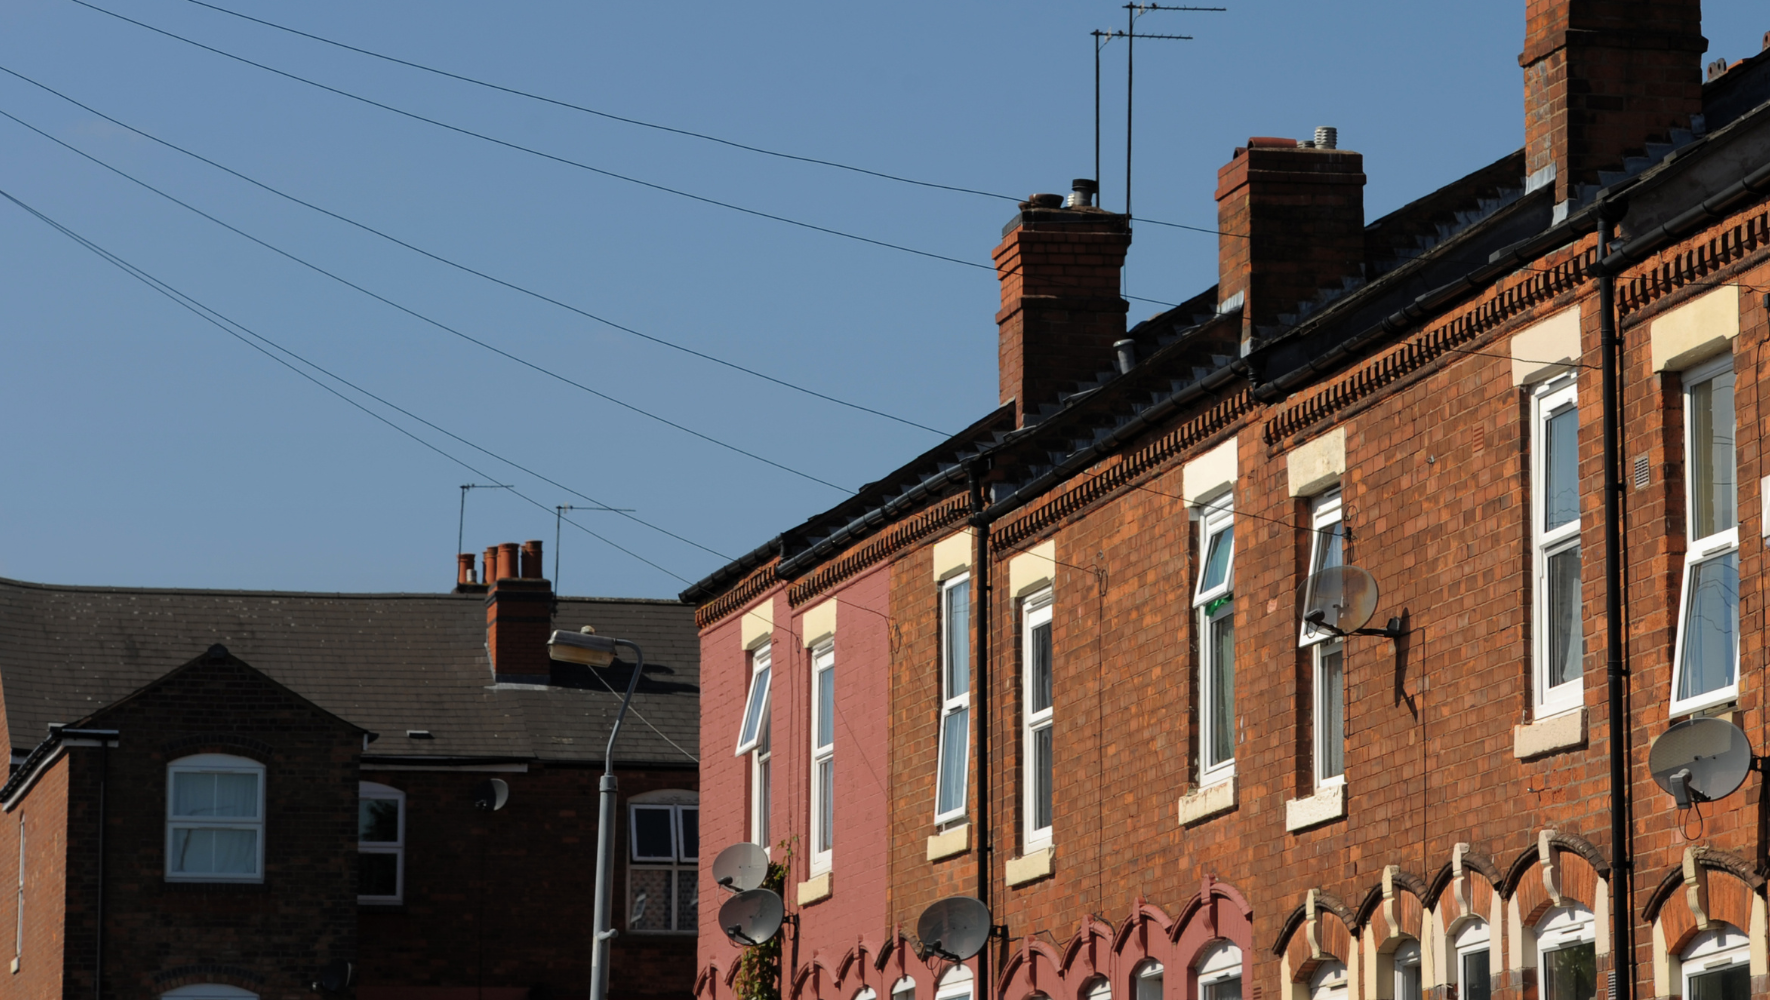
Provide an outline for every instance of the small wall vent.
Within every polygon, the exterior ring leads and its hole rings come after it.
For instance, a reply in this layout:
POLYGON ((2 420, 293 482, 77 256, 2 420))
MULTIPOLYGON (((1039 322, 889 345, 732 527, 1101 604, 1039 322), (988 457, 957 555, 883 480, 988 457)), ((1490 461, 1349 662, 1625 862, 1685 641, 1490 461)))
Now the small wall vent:
POLYGON ((1639 490, 1646 489, 1650 481, 1650 469, 1648 456, 1643 455, 1634 457, 1633 468, 1634 489, 1639 490))

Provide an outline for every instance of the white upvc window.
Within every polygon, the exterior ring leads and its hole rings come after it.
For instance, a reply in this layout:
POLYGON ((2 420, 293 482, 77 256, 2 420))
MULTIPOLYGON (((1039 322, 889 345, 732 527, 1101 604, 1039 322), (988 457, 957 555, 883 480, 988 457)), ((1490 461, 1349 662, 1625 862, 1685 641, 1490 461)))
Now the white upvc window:
POLYGON ((770 703, 771 643, 764 643, 750 654, 751 672, 750 684, 736 748, 734 755, 740 756, 755 750, 767 727, 770 703))
POLYGON ((19 817, 19 838, 15 930, 15 957, 12 964, 12 971, 17 972, 22 958, 25 918, 25 874, 27 865, 26 856, 26 835, 25 816, 22 812, 19 817))
POLYGON ((1197 967, 1198 1000, 1242 1000, 1242 988, 1243 957, 1238 947, 1230 942, 1220 942, 1206 951, 1199 961, 1197 967))
POLYGON ((1348 979, 1346 965, 1336 961, 1322 963, 1311 978, 1309 986, 1309 1000, 1347 1000, 1348 990, 1348 979))
POLYGON ((1730 358, 1724 358, 1684 373, 1687 542, 1674 661, 1671 713, 1677 715, 1734 700, 1738 694, 1738 534, 1735 441, 1734 377, 1730 358))
POLYGON ((972 1000, 973 994, 974 977, 972 971, 963 964, 954 967, 939 980, 935 992, 935 1000, 972 1000))
POLYGON ((1453 971, 1457 988, 1457 1000, 1491 1000, 1490 930, 1486 921, 1474 920, 1459 930, 1454 940, 1455 967, 1453 971))
POLYGON ((1031 596, 1023 604, 1022 618, 1023 682, 1022 722, 1023 768, 1023 850, 1028 852, 1050 846, 1052 841, 1054 802, 1053 694, 1054 666, 1052 635, 1053 593, 1047 589, 1031 596))
POLYGON ((1164 966, 1160 961, 1146 960, 1137 967, 1133 975, 1133 1000, 1163 1000, 1164 976, 1164 966))
POLYGON ((1583 705, 1584 617, 1581 606, 1580 490, 1579 467, 1579 415, 1575 383, 1570 375, 1549 383, 1532 396, 1531 473, 1534 605, 1534 705, 1537 718, 1577 709, 1583 705))
POLYGON ((1200 784, 1205 784, 1229 778, 1234 772, 1235 736, 1235 682, 1233 575, 1234 549, 1232 499, 1227 494, 1205 505, 1200 522, 1200 568, 1193 602, 1196 612, 1201 653, 1200 713, 1200 784))
POLYGON ((251 759, 223 754, 202 754, 179 759, 168 765, 165 878, 169 881, 262 882, 263 876, 265 766, 251 759))
POLYGON ((968 575, 959 575, 941 583, 941 710, 937 776, 936 824, 946 824, 963 818, 966 812, 969 759, 969 712, 971 692, 970 648, 970 579, 968 575))
POLYGON ((627 930, 637 932, 695 933, 698 929, 698 796, 694 792, 668 790, 635 796, 629 805, 630 829, 629 898, 627 930))
POLYGON ((765 717, 762 723, 760 738, 750 756, 750 841, 763 847, 765 851, 771 851, 771 799, 772 776, 771 721, 765 717))
POLYGON ((1421 950, 1417 941, 1409 940, 1397 946, 1392 958, 1393 1000, 1422 1000, 1421 950))
MULTIPOLYGON (((1344 783, 1345 714, 1344 691, 1344 642, 1330 632, 1306 621, 1302 626, 1300 641, 1310 652, 1312 664, 1312 722, 1314 783, 1318 787, 1344 783)), ((1341 492, 1337 489, 1324 494, 1313 503, 1311 517, 1311 551, 1309 567, 1310 580, 1325 570, 1344 565, 1344 528, 1341 492)))
POLYGON ((1750 948, 1748 938, 1738 928, 1728 924, 1716 923, 1696 937, 1681 956, 1683 1000, 1750 1000, 1750 948))
POLYGON ((358 903, 384 904, 403 902, 406 819, 405 793, 395 788, 372 782, 359 782, 359 860, 358 903))
POLYGON ((834 752, 835 706, 835 671, 833 642, 825 642, 814 649, 812 654, 810 808, 810 846, 809 865, 813 875, 828 872, 832 867, 835 785, 834 752))
POLYGON ((1582 907, 1575 906, 1551 909, 1539 923, 1536 932, 1538 959, 1539 1000, 1594 1000, 1597 984, 1595 949, 1595 922, 1592 912, 1582 907))

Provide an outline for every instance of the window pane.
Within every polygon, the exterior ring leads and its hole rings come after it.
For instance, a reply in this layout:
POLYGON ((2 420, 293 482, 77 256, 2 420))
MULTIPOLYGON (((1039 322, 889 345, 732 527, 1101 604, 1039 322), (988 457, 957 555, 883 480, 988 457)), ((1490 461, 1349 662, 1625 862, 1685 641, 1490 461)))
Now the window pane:
POLYGON ((825 759, 817 763, 817 779, 819 791, 819 820, 815 846, 815 850, 822 852, 832 850, 833 838, 833 760, 825 759))
POLYGON ((818 670, 817 683, 818 689, 816 747, 830 746, 833 741, 833 721, 834 711, 833 666, 818 670))
POLYGON ((1418 957, 1398 968, 1397 996, 1396 1000, 1421 1000, 1422 996, 1421 970, 1418 957))
POLYGON ((1042 712, 1052 707, 1052 648, 1051 623, 1045 622, 1033 628, 1031 635, 1031 648, 1028 652, 1030 676, 1029 713, 1042 712))
POLYGON ((373 853, 365 852, 359 854, 359 880, 358 895, 387 897, 398 896, 398 855, 394 853, 373 853))
POLYGON ((1547 613, 1548 659, 1545 676, 1547 686, 1551 688, 1579 679, 1582 675, 1583 647, 1580 583, 1580 551, 1578 545, 1549 555, 1547 562, 1547 613))
POLYGON ((698 928, 698 894, 697 875, 694 869, 679 869, 676 873, 676 905, 674 930, 692 930, 698 928))
POLYGON ((681 836, 680 845, 680 860, 689 861, 698 859, 698 808, 685 806, 678 809, 681 836))
POLYGON ((1052 728, 1048 725, 1032 733, 1032 759, 1031 763, 1032 801, 1032 829, 1044 829, 1052 826, 1053 799, 1052 791, 1053 777, 1053 739, 1052 728))
POLYGON ((1222 585, 1226 579, 1233 548, 1233 526, 1209 536, 1204 572, 1201 577, 1200 592, 1205 592, 1222 585))
POLYGON ((1315 571, 1343 565, 1343 522, 1337 521, 1330 526, 1322 528, 1315 571))
POLYGON ((1461 957, 1461 986, 1457 1000, 1490 1000, 1491 995, 1489 953, 1487 949, 1464 952, 1461 957))
POLYGON ((633 807, 633 857, 637 859, 653 859, 674 860, 676 856, 674 846, 671 825, 671 810, 667 807, 633 807))
POLYGON ((1319 677, 1321 715, 1317 721, 1320 745, 1319 769, 1321 778, 1329 778, 1341 775, 1344 769, 1344 699, 1343 648, 1336 645, 1333 649, 1318 646, 1321 665, 1319 677))
POLYGON ((771 790, 770 760, 765 758, 759 761, 755 792, 757 796, 756 821, 756 843, 765 847, 769 845, 771 838, 769 825, 770 819, 771 790))
POLYGON ((946 715, 942 729, 939 767, 940 783, 937 799, 937 813, 944 814, 964 808, 967 773, 968 727, 968 711, 960 709, 946 715))
POLYGON ((359 799, 359 841, 374 843, 396 843, 399 839, 399 801, 391 799, 365 799, 359 799))
POLYGON ((1685 1000, 1750 1000, 1750 964, 1736 964, 1720 970, 1690 976, 1688 994, 1685 1000))
POLYGON ((1568 406, 1548 418, 1544 427, 1543 486, 1544 531, 1548 531, 1572 522, 1579 517, 1579 500, 1577 438, 1578 414, 1576 407, 1568 406))
POLYGON ((944 696, 950 699, 968 693, 970 684, 969 651, 969 581, 952 586, 945 591, 946 611, 945 619, 946 623, 945 641, 946 685, 944 696))
POLYGON ((1164 973, 1159 970, 1139 972, 1135 982, 1135 1000, 1162 1000, 1164 973))
POLYGON ((1242 993, 1240 976, 1208 984, 1204 988, 1205 1000, 1241 1000, 1242 993))
POLYGON ((227 817, 252 818, 257 816, 257 775, 252 773, 200 772, 173 772, 174 793, 173 798, 174 815, 182 817, 227 817))
POLYGON ((251 875, 257 872, 256 856, 257 836, 256 830, 199 829, 174 829, 173 836, 171 870, 176 873, 195 874, 251 875))
POLYGON ((754 673, 747 704, 747 710, 740 735, 739 744, 744 745, 757 738, 758 729, 764 722, 768 700, 771 668, 766 666, 754 673))
POLYGON ((1691 698, 1732 685, 1737 652, 1738 597, 1737 551, 1733 551, 1697 564, 1690 569, 1689 592, 1685 595, 1686 619, 1683 636, 1682 667, 1677 695, 1679 699, 1691 698))
POLYGON ((1735 453, 1734 374, 1729 371, 1691 387, 1689 395, 1691 455, 1689 459, 1692 538, 1702 538, 1736 526, 1735 453))
POLYGON ((632 888, 632 900, 628 923, 630 930, 667 930, 671 907, 671 880, 673 872, 668 870, 634 868, 629 871, 632 888))
POLYGON ((1206 766, 1212 766, 1234 759, 1234 622, 1233 605, 1225 605, 1217 616, 1210 619, 1208 625, 1209 653, 1207 707, 1209 714, 1207 758, 1206 766))
POLYGON ((1596 983, 1594 944, 1588 943, 1544 953, 1544 1000, 1594 1000, 1596 983))

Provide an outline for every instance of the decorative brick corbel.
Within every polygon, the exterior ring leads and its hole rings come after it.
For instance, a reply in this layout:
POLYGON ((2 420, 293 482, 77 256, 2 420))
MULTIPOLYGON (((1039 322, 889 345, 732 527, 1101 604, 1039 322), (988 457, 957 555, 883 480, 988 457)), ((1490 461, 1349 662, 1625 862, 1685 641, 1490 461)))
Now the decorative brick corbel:
POLYGON ((1698 864, 1694 849, 1687 845, 1682 858, 1682 872, 1687 904, 1695 920, 1695 926, 1700 931, 1709 931, 1711 922, 1708 912, 1707 897, 1707 870, 1698 864))
POLYGON ((1468 882, 1464 866, 1464 857, 1470 849, 1469 843, 1458 843, 1454 844, 1452 858, 1453 879, 1451 885, 1452 896, 1458 907, 1458 916, 1469 916, 1472 910, 1468 882))
POLYGON ((1400 872, 1397 865, 1388 865, 1383 868, 1382 887, 1382 913, 1388 928, 1387 941, 1400 937, 1402 930, 1396 913, 1395 892, 1395 876, 1400 872))
POLYGON ((1319 922, 1319 915, 1317 905, 1317 889, 1310 889, 1307 894, 1305 906, 1306 911, 1305 936, 1310 948, 1311 960, 1319 960, 1322 956, 1320 945, 1319 922))
POLYGON ((1558 871, 1555 862, 1555 849, 1550 841, 1557 831, 1552 829, 1539 830, 1538 847, 1539 862, 1542 870, 1543 885, 1554 907, 1561 907, 1565 905, 1559 885, 1558 871))

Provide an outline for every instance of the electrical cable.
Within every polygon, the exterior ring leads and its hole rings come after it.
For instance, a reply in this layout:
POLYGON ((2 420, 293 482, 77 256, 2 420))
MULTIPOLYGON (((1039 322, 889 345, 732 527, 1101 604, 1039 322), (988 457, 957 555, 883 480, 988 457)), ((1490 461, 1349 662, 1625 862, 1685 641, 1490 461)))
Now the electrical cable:
POLYGON ((421 321, 524 366, 612 403, 710 443, 816 483, 847 493, 854 491, 749 451, 646 410, 507 351, 406 306, 278 247, 197 208, 26 123, 1 109, 1 115, 176 204, 260 246, 421 321))
MULTIPOLYGON (((258 180, 244 173, 115 118, 21 73, 0 64, 0 71, 38 88, 70 104, 148 140, 203 163, 276 196, 344 223, 440 263, 626 333, 814 397, 942 435, 950 433, 886 412, 838 398, 629 327, 547 295, 460 263, 258 180)), ((5 116, 113 171, 121 172, 42 130, 35 128, 11 115, 5 116)))
POLYGON ((777 151, 689 130, 619 115, 441 69, 345 43, 198 0, 187 0, 195 5, 237 18, 366 56, 462 82, 619 122, 707 141, 746 151, 789 160, 839 169, 906 184, 1015 202, 1022 200, 1009 195, 911 178, 835 161, 777 151))
MULTIPOLYGON (((478 476, 492 478, 490 474, 449 453, 290 363, 231 327, 235 327, 322 372, 344 384, 355 386, 239 324, 75 232, 1 188, 0 196, 167 298, 219 329, 324 390, 421 445, 478 476)), ((693 582, 568 518, 566 522, 594 538, 661 572, 685 583, 693 582)), ((537 508, 546 511, 545 505, 512 487, 511 492, 537 508)), ((380 400, 366 391, 357 389, 367 395, 380 400)))

